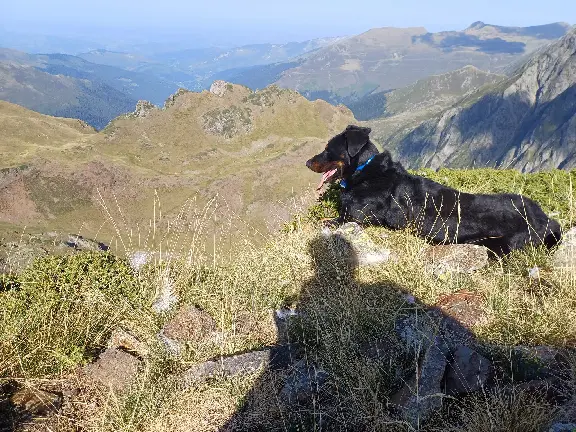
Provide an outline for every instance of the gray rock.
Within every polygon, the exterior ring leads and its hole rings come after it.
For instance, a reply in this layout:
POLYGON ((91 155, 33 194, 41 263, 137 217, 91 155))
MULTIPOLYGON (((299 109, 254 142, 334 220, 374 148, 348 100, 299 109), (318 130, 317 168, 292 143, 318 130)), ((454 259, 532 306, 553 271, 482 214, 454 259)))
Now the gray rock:
POLYGON ((9 399, 16 408, 21 416, 25 418, 36 417, 45 417, 58 411, 62 405, 63 399, 61 395, 54 393, 38 389, 23 388, 15 392, 9 399))
POLYGON ((422 311, 397 320, 395 324, 396 333, 406 346, 408 352, 415 356, 425 352, 429 347, 435 343, 435 339, 439 331, 439 322, 429 315, 422 311))
POLYGON ((173 355, 179 356, 187 343, 200 343, 215 339, 217 337, 216 324, 213 318, 206 312, 199 309, 194 306, 185 306, 178 311, 175 316, 164 325, 158 336, 168 352, 173 355))
POLYGON ((488 249, 482 246, 467 244, 452 244, 446 245, 430 246, 424 249, 423 254, 424 263, 427 270, 438 276, 455 273, 470 273, 485 267, 488 263, 488 249))
POLYGON ((550 427, 549 432, 576 432, 576 423, 555 423, 550 427))
POLYGON ((247 375, 255 372, 270 364, 271 349, 254 351, 229 357, 223 357, 218 360, 212 360, 196 365, 185 371, 181 378, 182 384, 186 387, 214 376, 226 376, 247 375))
POLYGON ((547 346, 536 346, 532 347, 526 346, 516 346, 511 349, 509 363, 512 368, 512 372, 518 380, 538 380, 551 378, 568 379, 571 369, 568 360, 561 350, 547 346))
POLYGON ((127 353, 116 348, 107 348, 99 357, 97 361, 84 367, 83 372, 87 378, 104 385, 115 391, 121 391, 127 388, 137 374, 141 361, 135 357, 127 353))
POLYGON ((492 367, 491 362, 479 353, 466 346, 459 346, 451 356, 451 361, 446 371, 445 384, 445 390, 447 394, 453 395, 469 393, 479 390, 485 386, 488 380, 492 367))
POLYGON ((212 84, 209 90, 210 92, 211 93, 221 97, 226 93, 230 84, 225 81, 221 80, 217 80, 212 83, 212 84))
POLYGON ((358 260, 358 264, 363 265, 374 265, 386 262, 391 258, 391 251, 387 248, 376 245, 357 223, 353 222, 348 222, 336 229, 333 233, 330 229, 326 227, 322 230, 322 234, 327 237, 332 237, 335 241, 339 238, 343 238, 351 245, 355 252, 358 260))
POLYGON ((68 238, 66 242, 67 245, 75 249, 85 251, 103 251, 108 250, 108 246, 94 240, 88 239, 82 236, 78 235, 68 235, 68 238))
POLYGON ((391 402, 398 409, 401 414, 414 428, 418 429, 422 423, 426 421, 434 415, 442 406, 445 395, 442 391, 441 387, 447 364, 445 349, 441 343, 436 343, 431 346, 427 350, 418 369, 418 377, 415 375, 399 392, 392 396, 391 402))
POLYGON ((303 360, 299 360, 294 366, 292 371, 287 378, 284 385, 281 390, 279 395, 281 400, 288 404, 305 404, 311 400, 314 396, 319 393, 322 387, 326 382, 328 378, 328 373, 323 370, 318 368, 314 365, 308 364, 303 360))

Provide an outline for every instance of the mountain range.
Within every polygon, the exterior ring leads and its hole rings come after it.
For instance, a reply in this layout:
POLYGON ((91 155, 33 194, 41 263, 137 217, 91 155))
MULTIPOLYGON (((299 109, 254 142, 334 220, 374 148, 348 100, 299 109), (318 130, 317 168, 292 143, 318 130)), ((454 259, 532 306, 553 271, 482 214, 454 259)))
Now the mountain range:
POLYGON ((248 85, 250 79, 251 88, 262 88, 271 83, 296 90, 310 99, 321 98, 330 102, 350 104, 369 94, 401 88, 431 75, 441 74, 470 65, 490 73, 504 73, 510 65, 525 58, 536 50, 564 35, 571 27, 567 23, 556 23, 531 27, 507 27, 476 22, 464 30, 430 33, 424 28, 376 28, 356 36, 347 38, 297 58, 297 64, 280 63, 275 65, 276 74, 264 74, 261 83, 253 83, 257 71, 250 70, 230 78, 232 82, 248 85))
POLYGON ((487 85, 463 98, 451 106, 433 115, 421 112, 423 121, 414 127, 406 127, 393 133, 381 133, 381 140, 406 166, 438 168, 442 166, 454 167, 487 166, 513 167, 525 171, 554 168, 571 168, 576 166, 576 27, 559 40, 537 53, 506 79, 487 85))
MULTIPOLYGON (((179 88, 198 90, 209 88, 213 81, 221 78, 214 75, 233 67, 232 73, 266 63, 286 60, 337 41, 342 38, 324 38, 309 41, 284 44, 264 44, 244 46, 230 49, 213 48, 144 54, 136 54, 98 49, 82 53, 76 56, 67 54, 31 54, 0 47, 0 99, 15 103, 48 115, 79 118, 100 130, 111 120, 119 115, 134 110, 137 100, 146 100, 162 107, 165 100, 179 88)), ((228 77, 225 71, 221 77, 228 77)))

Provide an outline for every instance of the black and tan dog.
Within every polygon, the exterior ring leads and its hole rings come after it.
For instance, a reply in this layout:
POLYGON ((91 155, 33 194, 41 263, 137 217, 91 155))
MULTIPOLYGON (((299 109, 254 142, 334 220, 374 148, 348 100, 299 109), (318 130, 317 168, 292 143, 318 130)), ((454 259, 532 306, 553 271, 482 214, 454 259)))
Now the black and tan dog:
POLYGON ((337 222, 355 221, 361 224, 381 225, 393 229, 411 227, 422 237, 435 244, 448 243, 471 243, 485 246, 497 254, 502 255, 530 244, 535 245, 543 244, 550 248, 559 243, 561 232, 558 222, 548 217, 536 202, 524 196, 515 194, 471 194, 458 191, 422 177, 409 174, 400 163, 393 161, 389 152, 385 151, 381 153, 369 139, 370 128, 351 125, 331 139, 323 152, 307 161, 306 166, 314 172, 323 173, 319 188, 325 183, 340 179, 342 204, 337 222))

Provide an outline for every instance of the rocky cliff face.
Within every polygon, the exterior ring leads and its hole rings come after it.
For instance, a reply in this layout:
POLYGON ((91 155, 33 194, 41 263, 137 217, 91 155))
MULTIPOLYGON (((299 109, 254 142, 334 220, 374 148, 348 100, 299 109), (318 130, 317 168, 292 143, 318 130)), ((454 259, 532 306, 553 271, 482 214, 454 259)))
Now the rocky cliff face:
POLYGON ((538 53, 526 63, 508 80, 483 89, 463 99, 457 104, 431 119, 426 121, 402 138, 384 144, 392 149, 400 160, 408 166, 437 168, 441 166, 465 167, 476 166, 503 166, 514 167, 524 171, 551 168, 566 168, 576 166, 576 29, 572 29, 566 36, 538 53))

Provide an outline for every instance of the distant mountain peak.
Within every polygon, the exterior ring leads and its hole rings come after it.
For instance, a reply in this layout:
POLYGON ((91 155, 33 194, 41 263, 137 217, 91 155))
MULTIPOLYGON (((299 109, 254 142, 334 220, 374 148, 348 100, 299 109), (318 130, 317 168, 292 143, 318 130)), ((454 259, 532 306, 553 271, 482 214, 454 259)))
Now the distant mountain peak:
POLYGON ((467 30, 474 29, 480 29, 488 25, 481 21, 475 21, 477 22, 473 22, 467 29, 467 30))

